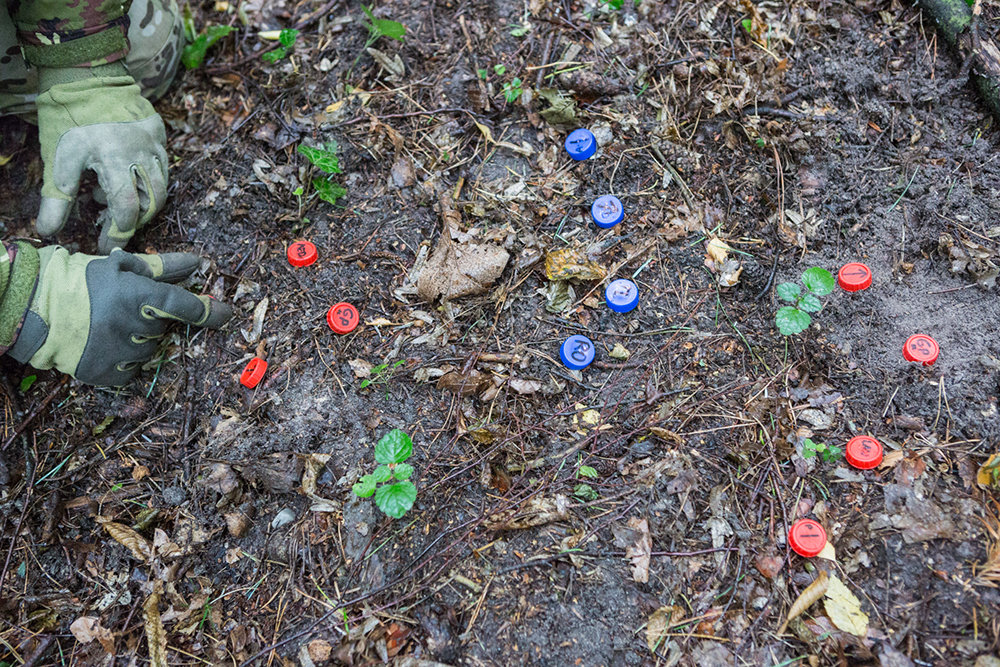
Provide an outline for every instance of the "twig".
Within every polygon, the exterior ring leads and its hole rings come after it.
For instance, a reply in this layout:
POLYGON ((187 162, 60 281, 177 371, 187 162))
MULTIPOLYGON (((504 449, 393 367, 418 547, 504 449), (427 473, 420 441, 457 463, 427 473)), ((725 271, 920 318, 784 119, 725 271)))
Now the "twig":
POLYGON ((42 413, 66 384, 66 379, 64 376, 57 385, 50 392, 46 397, 19 425, 14 432, 4 443, 0 450, 3 451, 19 436, 30 423, 42 413))

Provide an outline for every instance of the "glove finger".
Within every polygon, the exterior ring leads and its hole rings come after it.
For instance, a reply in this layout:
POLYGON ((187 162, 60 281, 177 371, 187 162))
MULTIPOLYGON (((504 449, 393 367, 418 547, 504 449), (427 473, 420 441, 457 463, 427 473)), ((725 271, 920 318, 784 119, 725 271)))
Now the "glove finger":
POLYGON ((229 305, 204 295, 197 296, 178 286, 159 284, 142 309, 142 316, 148 319, 153 318, 179 321, 189 324, 216 329, 225 324, 232 316, 232 310, 229 305))
POLYGON ((36 221, 36 228, 40 236, 50 236, 59 232, 64 227, 69 215, 73 200, 49 197, 42 197, 36 221))
POLYGON ((121 266, 130 272, 165 283, 176 283, 190 276, 198 267, 200 263, 200 258, 194 254, 182 252, 155 254, 135 254, 122 252, 125 256, 121 262, 121 266))
POLYGON ((137 190, 137 179, 131 165, 115 161, 111 164, 95 165, 99 181, 108 198, 107 216, 101 215, 104 220, 101 237, 106 247, 101 248, 102 252, 110 252, 111 248, 124 246, 134 233, 140 211, 139 196, 137 190))
POLYGON ((57 150, 52 159, 52 164, 46 164, 43 173, 42 199, 36 222, 36 229, 40 235, 47 236, 57 233, 64 227, 79 188, 82 175, 86 168, 83 159, 83 154, 57 150))
POLYGON ((164 205, 166 194, 166 182, 163 178, 161 169, 156 163, 158 159, 153 157, 148 168, 137 166, 133 168, 136 180, 139 205, 140 209, 140 216, 138 220, 137 229, 144 227, 164 205))

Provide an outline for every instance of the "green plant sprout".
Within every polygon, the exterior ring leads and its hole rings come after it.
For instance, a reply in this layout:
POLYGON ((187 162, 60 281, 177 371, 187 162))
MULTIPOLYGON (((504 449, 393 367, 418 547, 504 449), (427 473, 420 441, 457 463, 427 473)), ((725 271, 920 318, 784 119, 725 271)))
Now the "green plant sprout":
POLYGON ((375 448, 375 459, 380 465, 372 473, 363 475, 353 487, 353 492, 358 496, 364 498, 375 496, 376 506, 385 514, 395 519, 399 519, 411 509, 417 497, 416 486, 409 480, 414 470, 413 466, 404 462, 413 454, 412 439, 401 429, 393 429, 379 440, 375 448))
MULTIPOLYGON (((574 495, 582 499, 591 501, 598 499, 598 492, 588 484, 584 483, 577 483, 574 488, 574 495)), ((595 479, 599 477, 598 472, 592 466, 581 465, 583 456, 579 456, 575 473, 576 479, 584 478, 595 479)))
POLYGON ((282 29, 278 35, 279 47, 262 55, 262 59, 267 62, 273 64, 285 58, 292 49, 296 41, 299 31, 295 29, 282 29))
POLYGON ((362 9, 367 19, 364 25, 368 30, 368 36, 364 45, 356 57, 348 71, 348 76, 351 73, 363 54, 381 37, 387 37, 403 43, 406 33, 406 27, 402 24, 396 21, 385 19, 381 19, 374 17, 370 6, 362 5, 362 9))
POLYGON ((361 384, 361 388, 365 388, 371 385, 376 384, 382 385, 386 390, 386 398, 389 399, 388 386, 394 375, 397 368, 405 363, 406 359, 399 359, 390 366, 388 363, 379 364, 371 368, 371 377, 364 379, 361 384))
POLYGON ((830 271, 817 267, 812 267, 803 272, 801 279, 806 291, 804 293, 797 283, 786 282, 777 286, 777 294, 780 299, 793 305, 778 308, 775 317, 776 326, 783 335, 795 335, 805 330, 811 323, 810 313, 819 313, 822 309, 823 305, 819 298, 831 293, 836 282, 830 271))
POLYGON ((503 76, 506 72, 506 66, 502 64, 497 64, 493 66, 494 73, 498 76, 503 76))
POLYGON ((624 0, 601 0, 602 4, 606 5, 610 8, 614 10, 619 10, 623 8, 624 4, 624 0))
POLYGON ((345 187, 332 181, 333 176, 342 172, 337 154, 338 146, 335 140, 325 143, 324 148, 315 148, 301 144, 297 146, 297 152, 305 156, 310 163, 324 173, 326 177, 317 177, 312 180, 313 187, 321 200, 334 204, 348 192, 345 187))
POLYGON ((807 437, 803 443, 803 458, 811 458, 820 455, 824 462, 836 461, 843 455, 842 448, 833 445, 829 445, 822 443, 817 443, 807 437))
MULTIPOLYGON (((191 70, 200 67, 204 62, 208 49, 221 39, 237 29, 233 26, 223 25, 212 25, 207 27, 203 33, 196 35, 190 15, 186 15, 184 21, 185 33, 189 43, 182 49, 181 61, 186 69, 191 70)), ((185 6, 186 14, 188 11, 185 6)))
POLYGON ((505 83, 503 87, 503 94, 507 103, 514 103, 521 95, 523 91, 522 84, 522 80, 519 78, 514 78, 511 82, 505 83))

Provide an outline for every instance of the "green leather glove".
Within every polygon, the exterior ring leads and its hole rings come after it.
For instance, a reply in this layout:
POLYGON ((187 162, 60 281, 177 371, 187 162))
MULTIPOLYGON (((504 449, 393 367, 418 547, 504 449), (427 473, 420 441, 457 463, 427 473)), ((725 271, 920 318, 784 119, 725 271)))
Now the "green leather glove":
POLYGON ((39 235, 48 236, 62 230, 78 190, 82 173, 89 169, 95 171, 108 204, 99 221, 102 226, 98 247, 103 254, 124 246, 138 228, 147 223, 163 206, 166 198, 168 161, 165 149, 166 134, 163 122, 122 64, 118 62, 90 68, 41 68, 39 75, 39 94, 36 100, 41 151, 44 164, 42 200, 36 224, 39 235))
MULTIPOLYGON (((18 294, 24 294, 25 272, 37 271, 34 290, 18 334, 7 354, 17 360, 40 369, 55 368, 89 384, 118 386, 127 383, 156 351, 157 343, 171 321, 218 329, 231 318, 232 310, 228 305, 206 296, 197 296, 175 285, 166 284, 184 279, 198 267, 199 258, 187 253, 171 253, 160 255, 139 255, 115 249, 108 258, 71 253, 59 246, 49 246, 36 251, 26 243, 17 243, 17 255, 9 276, 9 298, 16 300, 18 294), (30 253, 37 253, 37 259, 32 263, 30 253)), ((4 322, 3 313, 9 310, 6 300, 0 302, 0 335, 12 329, 9 318, 4 322)))

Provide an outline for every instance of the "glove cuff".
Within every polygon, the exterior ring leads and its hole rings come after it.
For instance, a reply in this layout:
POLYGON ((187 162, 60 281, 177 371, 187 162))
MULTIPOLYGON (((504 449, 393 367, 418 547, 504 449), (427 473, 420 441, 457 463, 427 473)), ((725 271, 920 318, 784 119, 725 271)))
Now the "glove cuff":
POLYGON ((17 242, 9 245, 0 244, 0 310, 0 354, 5 353, 13 344, 17 338, 23 319, 28 309, 38 279, 40 264, 38 251, 28 243, 17 242))
POLYGON ((39 93, 45 93, 55 85, 66 84, 95 79, 107 79, 117 77, 131 77, 123 61, 108 64, 90 67, 39 68, 38 85, 39 93))
POLYGON ((122 16, 102 25, 84 28, 82 36, 71 36, 57 35, 59 40, 40 34, 38 30, 26 29, 22 26, 18 33, 24 57, 31 64, 38 67, 71 67, 89 63, 113 62, 124 58, 130 49, 127 37, 128 14, 122 16))

